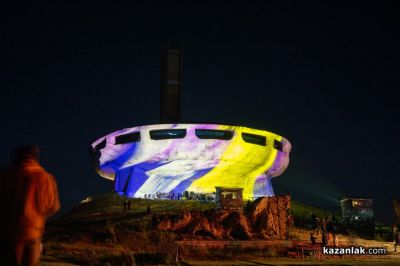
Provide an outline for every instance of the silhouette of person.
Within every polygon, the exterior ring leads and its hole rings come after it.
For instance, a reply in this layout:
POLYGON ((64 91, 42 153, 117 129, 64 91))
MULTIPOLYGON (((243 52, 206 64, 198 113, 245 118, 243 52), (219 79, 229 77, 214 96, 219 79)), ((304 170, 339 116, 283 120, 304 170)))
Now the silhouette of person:
POLYGON ((245 207, 245 212, 249 212, 251 207, 251 203, 249 199, 248 201, 247 199, 245 207))
POLYGON ((151 208, 150 203, 147 207, 147 215, 150 215, 151 213, 151 208))
POLYGON ((154 228, 158 225, 159 221, 158 216, 157 217, 154 213, 152 216, 152 227, 154 228))
POLYGON ((321 222, 322 230, 326 235, 327 229, 327 222, 326 218, 323 218, 321 222))
POLYGON ((56 213, 60 208, 56 179, 39 164, 39 148, 36 146, 22 146, 15 149, 11 166, 8 167, 1 171, 0 177, 4 185, 0 200, 2 205, 8 205, 1 209, 8 215, 2 217, 1 233, 5 237, 9 244, 9 253, 4 259, 12 265, 38 265, 40 258, 42 246, 41 239, 44 232, 46 219, 56 213))
POLYGON ((327 246, 327 237, 326 232, 322 231, 321 239, 321 243, 323 246, 327 246))
POLYGON ((334 246, 337 247, 339 246, 339 237, 336 233, 334 236, 334 246))
POLYGON ((129 211, 131 206, 131 202, 132 201, 128 200, 127 205, 127 210, 129 211))
POLYGON ((312 245, 316 245, 316 238, 313 233, 314 232, 310 232, 310 240, 312 245))
POLYGON ((128 201, 126 200, 124 200, 123 207, 123 213, 125 213, 127 211, 128 201))
POLYGON ((311 213, 311 221, 313 230, 317 230, 317 218, 315 214, 313 213, 311 213))
POLYGON ((334 231, 333 227, 333 223, 332 220, 333 219, 331 215, 329 215, 326 221, 326 228, 327 232, 332 232, 334 231))
POLYGON ((327 242, 328 246, 333 246, 335 245, 334 240, 334 236, 332 232, 327 232, 326 238, 327 236, 327 242))
POLYGON ((397 246, 399 245, 400 241, 400 237, 399 230, 397 225, 393 225, 393 231, 394 247, 394 252, 398 251, 397 250, 397 246))
POLYGON ((315 231, 318 236, 322 231, 322 228, 321 221, 317 216, 316 221, 316 227, 315 231))

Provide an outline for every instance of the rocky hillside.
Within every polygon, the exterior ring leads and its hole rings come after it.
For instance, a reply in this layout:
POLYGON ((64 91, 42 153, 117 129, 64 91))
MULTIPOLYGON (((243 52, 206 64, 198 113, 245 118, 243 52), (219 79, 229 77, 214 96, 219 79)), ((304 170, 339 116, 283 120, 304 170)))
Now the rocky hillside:
POLYGON ((288 212, 290 205, 290 198, 284 196, 272 198, 264 197, 248 204, 243 212, 237 211, 217 209, 211 209, 204 211, 187 211, 173 215, 153 215, 153 225, 159 230, 166 230, 176 232, 182 239, 235 240, 244 240, 261 239, 265 240, 280 239, 286 239, 288 236, 287 222, 288 212))
MULTIPOLYGON (((195 201, 180 201, 135 199, 131 200, 131 208, 124 212, 123 203, 125 199, 114 194, 108 194, 87 199, 70 211, 48 223, 44 240, 44 253, 48 256, 67 262, 82 265, 129 265, 140 260, 149 261, 156 264, 164 264, 173 263, 176 258, 175 240, 220 240, 249 239, 253 240, 285 238, 288 233, 291 239, 308 241, 309 231, 292 226, 286 229, 279 221, 282 217, 286 217, 286 204, 260 199, 247 206, 243 212, 225 211, 216 211, 214 203, 203 203, 195 201), (275 204, 280 205, 280 208, 270 207, 275 204)), ((227 254, 220 254, 216 250, 213 256, 222 256, 227 254)), ((297 203, 291 205, 295 207, 302 206, 297 203)))

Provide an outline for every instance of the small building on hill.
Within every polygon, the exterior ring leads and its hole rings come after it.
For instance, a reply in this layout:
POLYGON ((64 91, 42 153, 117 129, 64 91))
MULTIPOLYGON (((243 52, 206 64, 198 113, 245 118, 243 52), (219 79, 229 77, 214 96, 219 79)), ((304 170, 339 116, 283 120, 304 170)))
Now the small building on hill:
POLYGON ((372 225, 374 222, 373 205, 372 207, 373 199, 357 198, 342 198, 341 203, 342 217, 344 221, 350 224, 359 225, 372 225))

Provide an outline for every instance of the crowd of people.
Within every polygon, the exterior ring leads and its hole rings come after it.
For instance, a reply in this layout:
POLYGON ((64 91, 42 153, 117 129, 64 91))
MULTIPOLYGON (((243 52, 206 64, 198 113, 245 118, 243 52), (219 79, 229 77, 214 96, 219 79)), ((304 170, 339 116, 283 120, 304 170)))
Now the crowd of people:
POLYGON ((143 198, 146 199, 152 199, 159 200, 163 199, 178 200, 194 200, 202 202, 214 202, 215 200, 216 193, 197 193, 186 191, 182 193, 176 193, 172 192, 166 193, 159 192, 151 194, 144 194, 143 198))
POLYGON ((324 246, 332 246, 336 247, 339 246, 339 237, 336 233, 335 231, 336 220, 334 216, 332 215, 325 215, 325 217, 321 219, 317 217, 313 214, 311 214, 312 220, 313 230, 310 234, 310 240, 312 245, 314 245, 318 243, 318 238, 320 239, 319 243, 324 246))

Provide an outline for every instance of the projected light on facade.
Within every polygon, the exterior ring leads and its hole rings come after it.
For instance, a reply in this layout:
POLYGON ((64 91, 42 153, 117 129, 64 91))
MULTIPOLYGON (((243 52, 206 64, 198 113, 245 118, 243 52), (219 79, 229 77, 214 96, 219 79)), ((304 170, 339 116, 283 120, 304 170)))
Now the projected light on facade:
POLYGON ((288 140, 271 132, 243 127, 212 124, 165 124, 141 126, 119 130, 97 140, 91 145, 93 152, 96 170, 103 177, 114 181, 114 190, 122 195, 130 197, 143 197, 154 196, 159 193, 166 193, 178 195, 186 191, 197 193, 214 193, 216 187, 230 187, 243 188, 243 199, 252 199, 257 197, 274 195, 271 183, 271 178, 282 174, 288 165, 291 146, 288 140))

